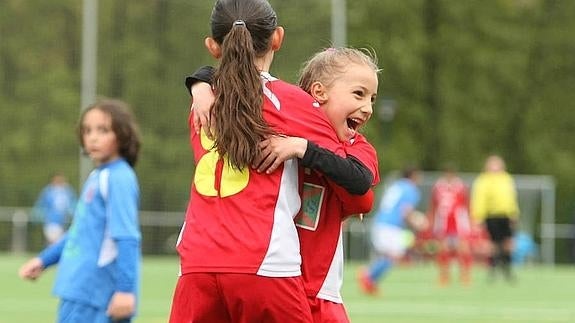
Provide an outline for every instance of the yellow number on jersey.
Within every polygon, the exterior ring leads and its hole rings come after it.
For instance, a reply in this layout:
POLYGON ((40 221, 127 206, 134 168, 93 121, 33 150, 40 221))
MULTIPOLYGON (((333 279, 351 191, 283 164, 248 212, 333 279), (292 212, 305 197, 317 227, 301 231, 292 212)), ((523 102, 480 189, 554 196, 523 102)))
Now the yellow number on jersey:
MULTIPOLYGON (((201 157, 196 167, 194 182, 196 189, 199 193, 205 196, 219 196, 215 187, 216 175, 216 166, 220 156, 213 148, 213 140, 209 139, 203 130, 201 133, 201 146, 209 152, 201 157)), ((239 171, 230 166, 226 157, 223 157, 223 168, 220 185, 220 196, 225 197, 233 195, 241 191, 248 185, 249 179, 249 170, 239 171)))

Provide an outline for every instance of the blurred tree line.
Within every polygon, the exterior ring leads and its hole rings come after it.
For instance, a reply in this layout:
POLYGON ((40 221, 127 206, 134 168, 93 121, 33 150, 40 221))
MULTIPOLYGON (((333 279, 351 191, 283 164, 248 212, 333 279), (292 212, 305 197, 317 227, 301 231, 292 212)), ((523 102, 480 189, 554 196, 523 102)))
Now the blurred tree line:
MULTIPOLYGON (((437 170, 447 161, 456 163, 462 171, 479 171, 487 154, 496 152, 506 158, 511 173, 555 175, 558 186, 557 222, 570 222, 575 205, 575 140, 570 140, 575 134, 575 86, 575 2, 556 0, 499 0, 477 1, 441 0, 348 0, 348 42, 350 46, 371 48, 377 53, 381 69, 379 98, 365 133, 378 150, 382 175, 411 161, 428 170, 437 170)), ((212 0, 99 0, 98 41, 98 95, 124 99, 131 104, 140 123, 144 141, 141 161, 137 167, 142 187, 142 208, 148 210, 184 211, 193 168, 188 141, 187 123, 189 98, 183 85, 184 76, 199 66, 214 63, 203 47, 203 39, 208 33, 212 0)), ((74 130, 80 108, 82 0, 2 0, 0 8, 0 205, 31 205, 52 171, 61 170, 73 180, 79 177, 79 149, 74 130)), ((272 66, 272 74, 295 83, 302 63, 315 52, 330 46, 330 0, 270 0, 286 30, 286 39, 272 66)))

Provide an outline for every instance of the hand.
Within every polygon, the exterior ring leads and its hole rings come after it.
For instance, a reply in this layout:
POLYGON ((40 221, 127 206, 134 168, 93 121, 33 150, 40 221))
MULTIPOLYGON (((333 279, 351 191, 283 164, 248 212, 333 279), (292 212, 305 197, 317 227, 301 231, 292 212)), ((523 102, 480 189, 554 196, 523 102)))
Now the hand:
POLYGON ((134 313, 136 304, 136 299, 134 293, 120 292, 115 292, 112 297, 109 304, 107 311, 107 315, 116 320, 125 318, 129 317, 134 313))
POLYGON ((206 134, 209 138, 213 139, 213 135, 212 131, 213 127, 213 119, 211 116, 211 108, 215 100, 215 97, 210 84, 202 82, 193 84, 191 89, 192 99, 190 109, 194 110, 192 122, 193 123, 194 131, 199 134, 201 128, 203 128, 206 134))
POLYGON ((40 258, 36 257, 31 259, 21 266, 18 273, 20 278, 27 280, 35 280, 40 276, 44 270, 44 266, 40 258))
POLYGON ((292 158, 302 158, 307 148, 307 139, 296 137, 271 136, 259 144, 261 152, 260 154, 252 166, 253 168, 257 168, 258 173, 265 171, 268 175, 274 171, 285 161, 292 158))

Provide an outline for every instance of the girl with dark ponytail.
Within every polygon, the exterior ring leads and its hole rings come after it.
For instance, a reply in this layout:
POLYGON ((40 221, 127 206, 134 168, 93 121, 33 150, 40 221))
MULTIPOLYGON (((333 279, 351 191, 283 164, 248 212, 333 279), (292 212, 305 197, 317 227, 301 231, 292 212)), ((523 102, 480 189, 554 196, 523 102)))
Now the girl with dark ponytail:
POLYGON ((260 160, 260 145, 271 135, 303 137, 339 156, 345 157, 344 145, 339 141, 329 121, 311 96, 296 86, 282 81, 272 76, 269 71, 275 52, 280 49, 284 34, 283 28, 277 25, 277 16, 267 0, 217 0, 211 15, 211 36, 205 39, 205 46, 213 57, 220 61, 211 80, 216 97, 211 115, 212 135, 206 129, 196 132, 193 127, 195 112, 191 111, 189 120, 191 145, 194 153, 195 171, 185 220, 177 244, 180 261, 180 273, 173 299, 170 322, 311 322, 312 318, 302 280, 300 247, 294 219, 301 207, 298 161, 295 157, 285 161, 272 173, 259 172, 251 166, 260 160))

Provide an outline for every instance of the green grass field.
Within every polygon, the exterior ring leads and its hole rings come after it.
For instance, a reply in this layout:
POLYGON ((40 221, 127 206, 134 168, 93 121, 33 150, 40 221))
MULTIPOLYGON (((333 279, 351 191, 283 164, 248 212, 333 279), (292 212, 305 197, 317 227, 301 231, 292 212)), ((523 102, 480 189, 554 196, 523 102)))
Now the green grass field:
MULTIPOLYGON (((517 269, 518 283, 512 286, 503 281, 486 283, 484 268, 476 267, 474 271, 474 280, 471 286, 462 287, 457 284, 445 287, 437 287, 435 268, 430 265, 404 266, 395 268, 382 284, 382 295, 375 297, 361 295, 355 280, 356 264, 348 264, 346 268, 346 280, 344 284, 344 297, 352 322, 356 323, 379 322, 423 322, 427 323, 464 322, 490 323, 495 322, 575 322, 575 267, 526 267, 517 269)), ((55 271, 51 270, 37 282, 24 282, 17 277, 17 269, 28 257, 0 254, 0 323, 42 323, 54 321, 57 301, 50 293, 55 271)), ((177 259, 173 257, 146 257, 144 261, 142 295, 140 314, 136 322, 145 323, 167 322, 171 299, 177 272, 177 259)))

